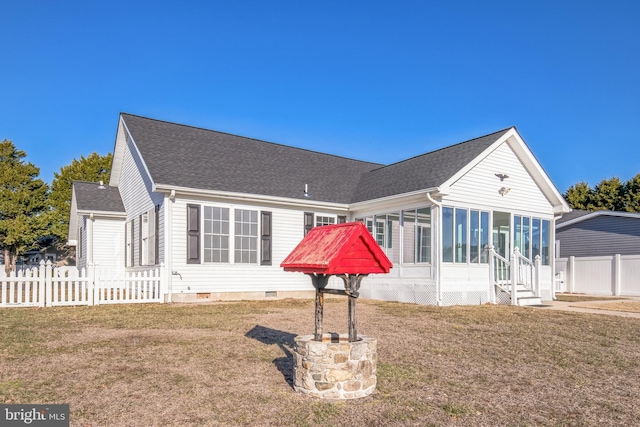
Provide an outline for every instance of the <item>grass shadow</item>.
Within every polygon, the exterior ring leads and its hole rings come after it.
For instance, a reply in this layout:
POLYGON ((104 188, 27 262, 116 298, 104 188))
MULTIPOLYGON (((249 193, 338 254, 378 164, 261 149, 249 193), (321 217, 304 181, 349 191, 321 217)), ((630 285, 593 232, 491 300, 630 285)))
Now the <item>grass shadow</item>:
POLYGON ((293 372, 294 363, 293 358, 294 338, 298 335, 262 326, 256 325, 244 335, 267 345, 278 345, 283 352, 285 356, 274 359, 273 363, 282 374, 287 382, 292 388, 294 387, 293 372))

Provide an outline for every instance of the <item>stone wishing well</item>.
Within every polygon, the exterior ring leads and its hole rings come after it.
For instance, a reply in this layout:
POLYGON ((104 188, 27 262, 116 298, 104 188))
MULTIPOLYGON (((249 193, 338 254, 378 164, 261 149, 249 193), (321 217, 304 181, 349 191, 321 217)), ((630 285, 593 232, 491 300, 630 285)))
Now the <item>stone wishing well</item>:
POLYGON ((357 334, 356 304, 362 279, 369 274, 388 273, 393 266, 373 237, 361 222, 314 227, 281 264, 285 271, 301 272, 310 276, 316 292, 315 305, 315 330, 313 335, 295 337, 294 358, 294 387, 296 391, 327 399, 349 399, 368 396, 376 389, 377 340, 373 338, 357 334), (326 294, 344 295, 348 297, 348 334, 322 334, 324 295, 326 294), (345 290, 325 288, 331 275, 339 277, 344 281, 345 290))

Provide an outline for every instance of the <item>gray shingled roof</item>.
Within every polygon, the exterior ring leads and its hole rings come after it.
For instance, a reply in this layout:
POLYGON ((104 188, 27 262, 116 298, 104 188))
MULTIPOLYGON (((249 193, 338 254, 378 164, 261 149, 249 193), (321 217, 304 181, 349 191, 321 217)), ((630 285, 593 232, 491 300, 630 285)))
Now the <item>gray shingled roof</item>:
POLYGON ((346 203, 350 201, 362 173, 381 166, 380 165, 234 135, 130 115, 121 114, 146 164, 153 181, 158 185, 167 185, 171 186, 304 199, 304 187, 307 183, 312 200, 341 203, 346 203))
POLYGON ((570 212, 562 215, 562 217, 556 221, 556 224, 560 224, 592 213, 592 211, 574 209, 570 212))
POLYGON ((118 188, 104 185, 104 188, 99 188, 99 183, 79 181, 74 181, 73 186, 76 202, 77 211, 84 211, 125 213, 125 209, 118 188))
POLYGON ((441 185, 507 132, 510 128, 386 166, 253 139, 194 127, 166 122, 123 113, 122 116, 142 156, 154 182, 159 185, 304 199, 304 185, 308 184, 312 200, 340 203, 351 203, 436 187, 441 185))
POLYGON ((409 192, 438 187, 469 163, 503 135, 512 128, 508 128, 497 132, 418 156, 371 171, 363 175, 357 188, 352 201, 356 202, 375 199, 409 192))

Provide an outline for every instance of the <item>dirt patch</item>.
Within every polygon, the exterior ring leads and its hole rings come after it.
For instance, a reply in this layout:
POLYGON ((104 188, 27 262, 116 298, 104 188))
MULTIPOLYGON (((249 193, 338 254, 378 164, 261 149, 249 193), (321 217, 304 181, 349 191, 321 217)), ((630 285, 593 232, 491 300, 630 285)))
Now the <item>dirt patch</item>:
MULTIPOLYGON (((378 338, 378 384, 376 393, 368 398, 340 403, 320 401, 292 391, 293 336, 313 333, 313 302, 288 300, 195 306, 154 305, 0 310, 0 401, 4 403, 70 403, 72 426, 272 426, 356 425, 379 426, 490 426, 501 425, 572 426, 604 426, 635 425, 640 416, 640 406, 628 403, 640 393, 640 320, 578 313, 568 313, 507 306, 433 307, 362 300, 358 302, 358 332, 378 338)), ((347 328, 347 303, 341 299, 325 303, 324 332, 345 333, 347 328)))
POLYGON ((618 301, 620 302, 615 302, 584 304, 574 304, 571 306, 576 307, 601 310, 615 311, 636 313, 640 313, 640 302, 636 301, 618 301))
POLYGON ((629 298, 619 297, 601 296, 597 296, 578 294, 556 294, 557 301, 568 302, 576 302, 597 301, 620 300, 626 300, 629 298))

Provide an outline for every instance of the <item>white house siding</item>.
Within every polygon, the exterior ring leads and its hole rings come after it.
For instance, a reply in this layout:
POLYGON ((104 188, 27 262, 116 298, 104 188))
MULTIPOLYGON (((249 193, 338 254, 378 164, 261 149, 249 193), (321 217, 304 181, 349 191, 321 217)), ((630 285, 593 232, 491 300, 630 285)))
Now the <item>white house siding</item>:
MULTIPOLYGON (((443 206, 481 210, 490 212, 490 225, 493 218, 492 213, 497 211, 547 220, 553 223, 553 207, 507 142, 500 145, 492 152, 450 186, 450 193, 441 198, 443 206), (509 177, 501 181, 497 174, 505 174, 509 177), (509 191, 502 196, 499 191, 503 187, 509 191)), ((483 265, 442 263, 441 279, 441 305, 464 304, 475 304, 487 302, 489 295, 489 277, 488 264, 483 265)), ((541 276, 541 298, 550 300, 552 296, 553 273, 550 266, 543 266, 541 276)), ((553 242, 553 227, 551 227, 549 239, 553 242)), ((493 232, 489 232, 490 244, 493 232)), ((553 244, 549 249, 553 252, 553 244)), ((553 261, 553 253, 549 257, 553 261)))
POLYGON ((137 266, 140 258, 139 253, 139 231, 140 223, 139 218, 141 214, 148 211, 157 205, 161 205, 159 234, 160 242, 160 262, 164 261, 164 249, 163 241, 164 233, 163 220, 164 222, 162 207, 164 196, 162 193, 152 192, 152 184, 133 142, 128 137, 126 147, 123 157, 123 163, 119 185, 119 189, 127 215, 127 222, 134 221, 133 239, 134 265, 137 266))
POLYGON ((76 265, 79 269, 87 267, 87 217, 81 215, 78 219, 78 243, 76 246, 76 265))
POLYGON ((96 267, 108 271, 120 271, 124 270, 124 220, 120 219, 116 219, 96 218, 93 223, 93 261, 96 267))
MULTIPOLYGON (((314 212, 318 215, 341 215, 345 212, 320 211, 308 208, 290 209, 275 205, 269 206, 204 198, 184 198, 177 196, 172 206, 172 252, 170 270, 178 273, 171 276, 172 301, 192 300, 194 294, 208 293, 214 294, 213 298, 231 298, 242 293, 251 293, 255 296, 265 296, 265 292, 285 293, 290 292, 312 292, 311 279, 302 273, 284 272, 280 264, 302 239, 304 235, 304 212, 314 212), (203 215, 202 206, 212 206, 260 211, 272 212, 272 265, 266 266, 254 264, 215 263, 187 264, 187 227, 187 204, 201 205, 201 222, 203 215)), ((233 221, 233 212, 230 212, 230 221, 233 221)), ((229 256, 233 261, 233 254, 231 250, 229 256)), ((201 237, 201 260, 203 241, 201 237)))
POLYGON ((505 142, 499 146, 479 163, 451 185, 449 194, 442 199, 443 204, 454 203, 461 203, 467 206, 480 206, 495 210, 510 212, 522 212, 534 216, 549 219, 553 219, 553 207, 509 145, 505 142), (503 186, 510 191, 503 196, 498 192, 503 186), (502 181, 495 174, 505 174, 509 176, 502 181))

